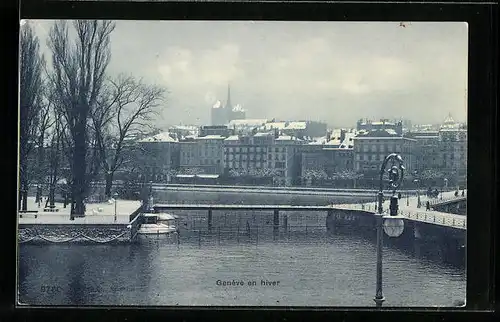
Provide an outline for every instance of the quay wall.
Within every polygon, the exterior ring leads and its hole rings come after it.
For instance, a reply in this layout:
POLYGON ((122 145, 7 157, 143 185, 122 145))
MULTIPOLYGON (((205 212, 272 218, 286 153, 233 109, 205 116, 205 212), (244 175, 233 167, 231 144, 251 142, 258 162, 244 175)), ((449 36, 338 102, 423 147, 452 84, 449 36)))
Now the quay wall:
MULTIPOLYGON (((438 255, 446 261, 465 266, 466 235, 466 230, 434 224, 429 222, 423 222, 407 219, 403 219, 404 223, 404 230, 401 236, 397 237, 389 237, 384 232, 384 245, 414 252, 417 247, 419 252, 423 251, 421 246, 433 245, 432 249, 438 249, 438 255)), ((356 234, 364 236, 369 239, 376 240, 376 218, 373 213, 368 211, 356 210, 341 210, 337 209, 332 211, 327 215, 326 222, 327 231, 332 233, 347 234, 356 234)))
POLYGON ((66 243, 77 244, 112 244, 131 243, 137 240, 136 234, 142 220, 142 216, 137 216, 131 223, 126 225, 120 224, 27 224, 20 224, 18 228, 18 244, 62 244, 66 243))

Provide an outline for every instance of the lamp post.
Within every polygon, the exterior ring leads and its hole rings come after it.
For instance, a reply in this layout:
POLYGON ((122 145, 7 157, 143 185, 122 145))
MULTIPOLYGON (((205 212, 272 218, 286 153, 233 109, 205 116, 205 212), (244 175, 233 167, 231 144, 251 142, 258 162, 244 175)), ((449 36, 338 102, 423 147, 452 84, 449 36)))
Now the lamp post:
POLYGON ((404 174, 404 170, 403 161, 400 155, 394 153, 387 156, 383 162, 381 167, 380 174, 378 200, 378 214, 376 214, 377 236, 377 250, 376 281, 376 294, 374 300, 376 304, 376 307, 381 307, 385 299, 383 295, 382 286, 382 250, 383 232, 384 232, 391 237, 397 237, 402 234, 404 227, 404 223, 401 216, 397 216, 398 208, 398 198, 396 195, 396 190, 401 184, 404 174), (388 216, 383 214, 383 196, 384 183, 383 176, 387 171, 389 178, 388 184, 392 190, 392 195, 390 201, 389 214, 388 216), (386 168, 390 161, 392 164, 388 171, 386 168))
POLYGON ((114 221, 116 224, 117 218, 117 200, 118 194, 116 191, 113 195, 114 201, 114 206, 115 204, 114 211, 114 221))

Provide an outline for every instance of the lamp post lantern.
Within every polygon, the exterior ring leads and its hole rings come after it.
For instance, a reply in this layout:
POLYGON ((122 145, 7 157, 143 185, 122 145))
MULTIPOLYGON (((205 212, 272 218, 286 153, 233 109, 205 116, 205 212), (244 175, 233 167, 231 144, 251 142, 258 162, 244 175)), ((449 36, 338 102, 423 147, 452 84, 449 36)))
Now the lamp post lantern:
POLYGON ((383 295, 382 286, 382 244, 384 232, 391 237, 397 237, 401 235, 404 229, 404 223, 402 217, 397 215, 398 209, 398 198, 396 195, 396 189, 401 185, 405 169, 403 165, 403 161, 400 155, 393 153, 386 157, 381 166, 380 173, 378 200, 378 214, 376 215, 377 235, 377 251, 376 282, 376 294, 374 300, 376 304, 376 307, 381 307, 385 299, 383 295), (384 174, 388 173, 389 180, 388 181, 389 186, 392 190, 392 195, 390 200, 389 215, 384 215, 383 210, 383 201, 384 197, 383 193, 384 187, 384 174), (390 169, 386 170, 387 166, 390 161, 391 163, 390 169))

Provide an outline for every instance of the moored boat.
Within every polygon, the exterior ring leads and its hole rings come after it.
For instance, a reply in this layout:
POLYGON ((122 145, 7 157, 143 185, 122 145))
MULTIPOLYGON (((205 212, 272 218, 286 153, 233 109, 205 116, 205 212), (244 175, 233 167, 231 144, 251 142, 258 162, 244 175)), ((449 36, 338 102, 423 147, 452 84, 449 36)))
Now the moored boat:
POLYGON ((169 214, 144 214, 144 221, 141 225, 137 232, 138 235, 167 235, 176 232, 176 227, 174 223, 175 217, 169 214))

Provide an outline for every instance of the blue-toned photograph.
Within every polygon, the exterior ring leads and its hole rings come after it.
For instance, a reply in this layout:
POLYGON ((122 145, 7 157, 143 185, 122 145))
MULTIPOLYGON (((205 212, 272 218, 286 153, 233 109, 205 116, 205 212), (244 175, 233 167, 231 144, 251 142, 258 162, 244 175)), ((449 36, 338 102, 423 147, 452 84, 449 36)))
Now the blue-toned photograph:
POLYGON ((22 20, 20 29, 19 138, 17 305, 24 306, 126 306, 421 307, 463 307, 466 299, 468 25, 460 22, 141 21, 71 20, 22 20))

